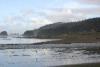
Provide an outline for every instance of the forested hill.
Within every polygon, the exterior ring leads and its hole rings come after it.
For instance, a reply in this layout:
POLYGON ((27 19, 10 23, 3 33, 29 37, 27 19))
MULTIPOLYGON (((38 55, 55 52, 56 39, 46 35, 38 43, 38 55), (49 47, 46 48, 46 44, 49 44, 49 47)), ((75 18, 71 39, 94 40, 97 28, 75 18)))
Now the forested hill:
POLYGON ((24 32, 24 34, 23 35, 27 37, 50 37, 57 36, 65 34, 73 33, 82 32, 100 32, 100 18, 90 18, 92 19, 87 19, 82 21, 72 22, 59 22, 52 24, 47 25, 40 28, 36 30, 32 30, 24 32))

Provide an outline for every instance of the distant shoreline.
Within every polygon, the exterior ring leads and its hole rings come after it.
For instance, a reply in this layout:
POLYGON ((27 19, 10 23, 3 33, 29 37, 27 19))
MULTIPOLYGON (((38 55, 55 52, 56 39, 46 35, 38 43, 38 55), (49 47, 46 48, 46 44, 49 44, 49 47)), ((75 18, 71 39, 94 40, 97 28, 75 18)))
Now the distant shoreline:
POLYGON ((36 43, 37 44, 65 44, 78 43, 96 43, 100 42, 100 41, 72 41, 62 40, 59 40, 55 41, 50 41, 46 42, 36 43))
MULTIPOLYGON (((37 37, 37 38, 42 39, 61 39, 59 40, 46 42, 41 42, 41 44, 63 44, 76 43, 93 43, 100 42, 100 32, 89 32, 87 33, 71 33, 67 34, 67 33, 62 35, 56 36, 51 36, 47 37, 45 36, 41 37, 37 37)), ((28 38, 27 36, 26 38, 28 38)), ((33 36, 33 38, 34 38, 34 37, 33 36)))

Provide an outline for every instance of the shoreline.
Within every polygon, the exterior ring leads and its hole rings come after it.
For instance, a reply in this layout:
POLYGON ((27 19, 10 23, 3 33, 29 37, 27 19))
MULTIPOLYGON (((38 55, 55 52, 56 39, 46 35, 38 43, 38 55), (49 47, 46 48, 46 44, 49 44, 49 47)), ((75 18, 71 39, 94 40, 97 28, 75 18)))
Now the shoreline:
POLYGON ((85 43, 67 43, 69 42, 65 43, 61 43, 59 40, 60 43, 57 42, 59 41, 49 41, 47 42, 41 42, 37 43, 25 44, 0 44, 0 49, 25 49, 38 48, 61 48, 66 47, 64 48, 69 47, 85 47, 83 46, 90 47, 100 47, 100 42, 93 42, 89 43, 91 42, 87 43, 89 42, 85 43))
MULTIPOLYGON (((79 45, 79 44, 77 45, 80 46, 80 45, 83 46, 87 45, 88 43, 95 43, 95 44, 97 47, 99 42, 100 44, 100 39, 92 39, 94 40, 90 39, 91 40, 83 39, 75 39, 75 38, 71 40, 70 38, 69 41, 66 37, 65 39, 53 40, 52 41, 40 42, 27 44, 0 44, 0 49, 25 49, 38 48, 42 48, 46 47, 44 48, 48 47, 46 48, 51 47, 49 48, 53 47, 51 48, 57 47, 61 48, 59 47, 65 47, 69 45, 72 45, 70 46, 75 45, 72 43, 82 43, 84 43, 79 45), (63 46, 58 44, 65 44, 63 46), (83 44, 86 43, 85 45, 83 44), (53 44, 53 45, 52 46, 52 44, 53 44)), ((90 44, 88 45, 92 46, 90 44)))

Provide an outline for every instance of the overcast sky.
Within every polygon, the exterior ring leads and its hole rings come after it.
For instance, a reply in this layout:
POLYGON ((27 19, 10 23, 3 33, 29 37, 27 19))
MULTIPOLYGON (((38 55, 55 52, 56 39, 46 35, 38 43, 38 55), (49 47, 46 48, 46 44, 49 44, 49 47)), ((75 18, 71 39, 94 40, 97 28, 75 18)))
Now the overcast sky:
POLYGON ((7 31, 10 33, 18 32, 22 32, 21 33, 25 31, 25 30, 29 30, 38 28, 43 25, 52 23, 57 22, 68 22, 81 20, 86 18, 99 17, 100 17, 100 0, 0 0, 0 31, 6 30, 7 31))

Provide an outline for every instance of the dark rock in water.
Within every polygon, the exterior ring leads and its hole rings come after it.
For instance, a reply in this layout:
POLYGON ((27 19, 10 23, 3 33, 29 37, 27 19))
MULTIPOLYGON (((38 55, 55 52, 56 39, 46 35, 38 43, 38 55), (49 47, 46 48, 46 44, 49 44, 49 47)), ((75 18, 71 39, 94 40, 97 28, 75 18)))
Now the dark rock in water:
POLYGON ((1 35, 7 36, 8 35, 6 31, 2 31, 0 34, 1 35))
POLYGON ((2 31, 0 34, 0 36, 4 37, 8 36, 8 33, 6 31, 2 31))

